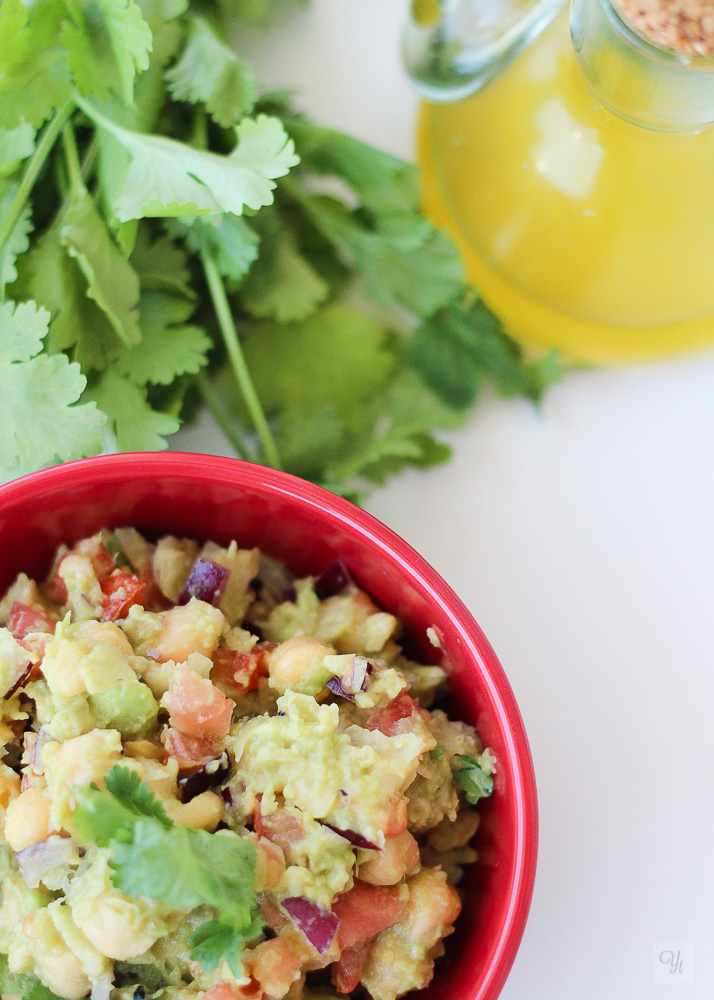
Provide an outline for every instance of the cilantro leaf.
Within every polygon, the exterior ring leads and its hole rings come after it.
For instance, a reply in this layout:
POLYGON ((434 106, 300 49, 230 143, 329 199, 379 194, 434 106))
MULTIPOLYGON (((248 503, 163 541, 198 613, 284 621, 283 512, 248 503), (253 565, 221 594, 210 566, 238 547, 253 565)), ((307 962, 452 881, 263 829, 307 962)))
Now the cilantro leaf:
MULTIPOLYGON (((5 286, 16 280, 17 276, 16 261, 19 256, 27 251, 29 247, 29 236, 33 229, 30 206, 27 204, 0 255, 0 298, 4 295, 5 286)), ((16 185, 10 185, 0 205, 0 221, 4 216, 9 208, 16 191, 16 185)))
POLYGON ((218 912, 219 919, 199 926, 189 941, 196 949, 192 957, 206 962, 209 970, 215 968, 222 957, 226 957, 233 971, 240 972, 240 954, 244 942, 256 937, 263 925, 256 902, 255 881, 256 854, 253 842, 228 831, 213 834, 179 825, 167 830, 151 819, 139 819, 135 824, 131 843, 114 842, 110 865, 114 870, 113 883, 122 893, 133 898, 147 896, 160 901, 173 910, 191 910, 199 906, 210 906, 218 912))
POLYGON ((292 140, 288 139, 279 120, 262 115, 255 120, 245 119, 236 130, 238 144, 229 157, 203 151, 162 136, 146 135, 126 129, 109 120, 84 102, 85 109, 101 128, 111 133, 131 156, 128 172, 116 199, 115 208, 119 221, 142 218, 227 213, 241 215, 245 207, 256 210, 273 202, 274 178, 282 176, 298 162, 292 140))
POLYGON ((135 73, 147 69, 152 41, 151 31, 134 0, 75 0, 71 7, 71 21, 65 22, 61 35, 61 41, 68 51, 68 63, 80 93, 103 101, 115 93, 129 105, 133 98, 135 73))
POLYGON ((199 961, 206 972, 210 972, 217 968, 224 956, 235 977, 241 976, 241 965, 239 958, 245 939, 254 936, 250 932, 244 936, 238 928, 230 923, 217 920, 201 923, 190 936, 188 943, 192 949, 191 956, 194 961, 199 961))
POLYGON ((478 758, 468 755, 458 755, 453 759, 458 765, 458 769, 455 773, 455 779, 463 791, 468 802, 474 805, 482 798, 490 796, 494 788, 493 776, 496 761, 490 750, 486 748, 478 758))
POLYGON ((61 231, 61 237, 71 256, 75 258, 88 283, 87 295, 101 308, 118 337, 127 345, 138 344, 141 339, 141 333, 138 322, 139 282, 137 275, 114 242, 103 221, 90 195, 85 190, 67 212, 61 231))
POLYGON ((173 99, 205 104, 208 112, 220 126, 227 128, 238 123, 242 117, 252 112, 257 96, 257 81, 252 71, 231 49, 224 45, 204 18, 194 16, 189 19, 188 39, 180 59, 165 75, 173 99))
POLYGON ((183 247, 179 245, 167 236, 162 236, 152 241, 147 224, 141 224, 138 228, 130 262, 139 277, 142 290, 158 291, 182 297, 189 300, 195 299, 195 293, 191 288, 187 254, 183 247))
POLYGON ((45 342, 50 344, 53 351, 75 348, 74 357, 84 370, 103 369, 116 355, 119 345, 117 338, 105 315, 87 295, 86 281, 75 260, 69 256, 67 249, 61 242, 59 228, 51 227, 28 252, 18 259, 18 279, 12 287, 12 294, 16 299, 30 298, 49 311, 52 317, 49 336, 45 342))
POLYGON ((19 0, 0 0, 0 127, 15 129, 26 123, 37 128, 70 96, 71 82, 65 53, 58 41, 65 8, 53 0, 39 0, 28 8, 19 0))
POLYGON ((261 234, 261 253, 240 287, 239 294, 242 305, 251 315, 260 318, 273 318, 282 323, 305 319, 328 297, 330 289, 328 285, 299 251, 293 231, 283 220, 277 209, 273 208, 262 213, 255 223, 261 234))
POLYGON ((338 461, 330 463, 327 468, 327 479, 339 481, 361 478, 380 484, 409 464, 424 468, 447 460, 450 455, 450 448, 432 437, 431 431, 435 428, 450 429, 463 422, 463 415, 445 404, 428 389, 417 374, 407 369, 401 369, 384 392, 375 396, 366 413, 363 429, 343 451, 338 461))
POLYGON ((420 197, 417 167, 338 131, 320 127, 303 119, 291 119, 286 124, 289 134, 293 137, 303 166, 309 170, 342 178, 359 197, 364 207, 377 214, 392 214, 400 212, 414 212, 418 210, 420 197))
POLYGON ((408 360, 433 390, 445 401, 460 409, 472 405, 485 381, 491 380, 500 394, 507 397, 519 394, 538 400, 547 384, 560 378, 560 368, 554 356, 550 355, 547 363, 527 364, 520 346, 506 336, 499 319, 478 299, 469 303, 455 303, 426 320, 411 338, 406 349, 408 360))
POLYGON ((324 476, 326 466, 338 458, 347 433, 343 421, 338 418, 331 406, 326 406, 310 414, 283 414, 277 424, 276 443, 286 470, 296 475, 315 480, 321 480, 324 476))
POLYGON ((47 334, 49 314, 31 302, 17 305, 7 302, 0 306, 0 380, 3 390, 0 400, 0 425, 4 429, 0 441, 0 477, 6 480, 53 463, 58 459, 64 461, 97 453, 101 446, 102 416, 93 404, 74 406, 87 383, 77 364, 71 364, 65 355, 37 355, 47 334))
POLYGON ((17 162, 30 156, 34 150, 35 129, 30 125, 25 124, 13 129, 0 129, 0 176, 8 176, 13 170, 17 162))
POLYGON ((95 785, 77 788, 74 793, 78 806, 73 815, 73 820, 85 840, 106 848, 112 841, 131 840, 135 823, 139 817, 152 817, 160 822, 163 827, 168 829, 173 825, 158 799, 136 772, 126 767, 115 765, 105 777, 106 790, 101 790, 95 785))
POLYGON ((138 345, 120 350, 115 362, 116 370, 136 385, 168 385, 181 375, 197 373, 205 364, 212 342, 202 328, 183 323, 194 311, 195 303, 182 297, 158 292, 144 292, 141 297, 140 324, 143 333, 141 341, 138 345))
POLYGON ((110 428, 115 435, 119 450, 129 452, 163 450, 166 446, 165 436, 175 433, 181 422, 168 414, 152 409, 147 399, 146 392, 112 369, 106 371, 88 393, 108 419, 110 428))
POLYGON ((197 218, 190 220, 180 220, 171 226, 170 231, 182 236, 186 239, 187 246, 196 253, 205 252, 213 258, 222 276, 238 281, 247 273, 258 256, 259 237, 244 219, 228 214, 219 217, 197 218))
POLYGON ((382 387, 394 368, 395 360, 383 328, 363 313, 344 305, 334 304, 321 309, 300 323, 284 324, 265 322, 258 324, 250 331, 244 343, 244 354, 261 402, 267 413, 311 414, 326 406, 331 407, 340 419, 346 420, 360 412, 362 403, 382 387))
POLYGON ((464 273, 458 252, 451 240, 422 217, 415 214, 381 217, 373 228, 364 224, 357 213, 348 211, 340 202, 325 198, 302 198, 302 204, 312 222, 335 246, 341 255, 357 269, 363 277, 365 294, 381 306, 392 307, 403 306, 421 316, 428 316, 460 294, 464 273))

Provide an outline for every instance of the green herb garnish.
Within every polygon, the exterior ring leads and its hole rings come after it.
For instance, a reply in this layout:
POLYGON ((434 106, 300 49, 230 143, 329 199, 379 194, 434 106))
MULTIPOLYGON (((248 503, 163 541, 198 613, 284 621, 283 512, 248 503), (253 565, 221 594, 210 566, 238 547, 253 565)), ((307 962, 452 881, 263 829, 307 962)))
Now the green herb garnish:
POLYGON ((132 770, 116 765, 106 776, 106 792, 94 786, 74 790, 78 805, 73 818, 83 836, 97 845, 111 848, 112 882, 120 892, 131 898, 150 897, 175 910, 190 910, 207 905, 216 911, 216 918, 199 925, 189 939, 193 957, 209 972, 224 958, 237 977, 241 971, 240 955, 245 943, 258 935, 263 927, 255 891, 255 848, 251 842, 230 831, 213 834, 183 826, 175 826, 156 797, 132 770))
POLYGON ((457 755, 454 759, 458 768, 455 773, 456 781, 464 792, 468 802, 474 805, 481 799, 492 794, 494 787, 493 774, 495 770, 496 761, 490 750, 486 748, 478 758, 468 755, 457 755))
POLYGON ((4 443, 0 450, 0 482, 51 463, 111 450, 157 450, 203 400, 239 455, 290 470, 352 496, 410 465, 424 467, 446 460, 451 450, 434 435, 463 422, 483 385, 536 398, 561 372, 553 357, 531 364, 469 287, 455 245, 421 215, 417 172, 412 166, 341 133, 315 125, 294 111, 288 94, 263 95, 250 67, 231 47, 228 30, 240 18, 265 21, 271 0, 174 0, 0 1, 0 305, 0 381, 4 443))

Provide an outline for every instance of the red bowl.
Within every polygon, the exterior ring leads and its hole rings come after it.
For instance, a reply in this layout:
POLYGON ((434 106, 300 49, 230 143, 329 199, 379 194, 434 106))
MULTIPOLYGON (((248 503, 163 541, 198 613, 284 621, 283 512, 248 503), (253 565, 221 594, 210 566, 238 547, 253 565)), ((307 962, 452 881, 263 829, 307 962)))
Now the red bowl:
POLYGON ((536 865, 538 819, 534 773, 528 743, 512 690, 492 648, 466 608, 435 571, 403 540, 363 510, 320 488, 292 476, 247 463, 205 455, 152 453, 111 456, 71 463, 32 474, 0 488, 0 593, 23 571, 36 578, 46 573, 57 545, 78 540, 101 528, 128 524, 155 534, 171 532, 226 543, 234 538, 243 546, 256 546, 287 563, 298 575, 319 572, 338 556, 347 563, 359 584, 404 624, 408 651, 425 662, 438 662, 442 654, 427 640, 426 628, 433 627, 441 638, 444 657, 449 661, 453 712, 476 727, 484 743, 492 748, 498 760, 494 795, 482 805, 482 821, 477 842, 479 862, 470 867, 466 878, 464 911, 425 997, 458 1000, 494 1000, 502 989, 521 939, 531 899, 536 865))

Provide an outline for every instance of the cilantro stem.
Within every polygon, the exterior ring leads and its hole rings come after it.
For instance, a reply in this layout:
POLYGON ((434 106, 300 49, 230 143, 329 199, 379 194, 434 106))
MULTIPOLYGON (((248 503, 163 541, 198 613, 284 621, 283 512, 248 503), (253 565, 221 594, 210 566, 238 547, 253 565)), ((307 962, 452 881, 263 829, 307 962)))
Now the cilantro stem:
POLYGON ((28 161, 14 197, 7 213, 0 223, 0 253, 2 253, 22 214, 35 182, 47 158, 74 109, 74 100, 69 100, 59 109, 45 128, 33 153, 28 161))
POLYGON ((281 464, 279 454, 271 431, 251 379, 243 354, 223 282, 214 260, 204 252, 201 256, 203 267, 219 326, 240 391, 261 442, 263 453, 267 463, 274 468, 281 469, 281 464))
POLYGON ((200 371, 196 377, 196 383, 205 403, 208 407, 220 429, 240 458, 249 461, 253 460, 239 437, 234 431, 211 381, 204 371, 200 371))
POLYGON ((71 122, 68 121, 62 131, 62 140, 70 183, 71 191, 71 195, 79 195, 84 189, 84 182, 73 128, 71 122))

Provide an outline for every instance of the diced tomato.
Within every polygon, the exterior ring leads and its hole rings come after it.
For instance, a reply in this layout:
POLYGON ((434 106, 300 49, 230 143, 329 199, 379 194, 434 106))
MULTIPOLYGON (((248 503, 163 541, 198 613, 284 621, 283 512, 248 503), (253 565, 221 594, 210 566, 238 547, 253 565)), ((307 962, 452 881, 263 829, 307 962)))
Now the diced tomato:
POLYGON ((334 963, 332 967, 332 982, 338 993, 351 993, 359 984, 362 971, 372 943, 370 939, 366 939, 343 951, 338 962, 334 963))
POLYGON ((34 680, 40 673, 40 667, 44 657, 47 646, 53 639, 53 634, 36 632, 30 634, 24 638, 18 640, 19 645, 38 656, 38 659, 33 666, 29 679, 34 680))
POLYGON ((340 926, 338 930, 338 942, 343 950, 351 947, 400 921, 405 916, 407 904, 399 898, 399 891, 397 887, 373 886, 355 879, 353 888, 335 899, 332 908, 333 913, 340 919, 340 926))
POLYGON ((224 695, 210 680, 203 678, 185 666, 179 666, 170 678, 167 703, 171 724, 183 733, 205 738, 222 739, 228 735, 235 703, 224 695))
POLYGON ((258 984, 252 981, 246 985, 240 986, 223 982, 215 985, 203 995, 203 1000, 256 1000, 260 992, 260 988, 258 984))
POLYGON ((243 694, 257 688, 260 677, 268 674, 264 648, 248 652, 238 652, 224 648, 219 648, 213 655, 212 659, 214 664, 211 674, 211 679, 220 686, 225 688, 232 694, 243 694))
POLYGON ((418 712, 418 706, 408 693, 402 692, 386 706, 371 714, 366 722, 366 728, 370 730, 378 730, 387 736, 395 736, 408 731, 408 727, 404 725, 404 720, 409 719, 418 712))
POLYGON ((142 594, 145 588, 145 584, 132 574, 116 571, 101 582, 101 588, 105 597, 102 621, 115 621, 126 617, 133 605, 142 603, 142 594))
POLYGON ((181 768, 201 766, 213 760, 221 754, 221 742, 183 733, 174 728, 167 729, 163 738, 164 745, 167 755, 174 758, 178 761, 181 768))
POLYGON ((47 584, 44 592, 47 598, 53 602, 62 605, 66 605, 68 598, 68 591, 65 582, 59 575, 59 563, 56 571, 47 584))
POLYGON ((81 541, 77 546, 76 551, 88 556, 91 562, 98 580, 101 581, 113 571, 115 566, 115 559, 101 541, 97 537, 92 537, 81 541))
POLYGON ((257 800, 254 812, 254 831, 260 837, 265 837, 282 848, 286 853, 296 844, 305 839, 305 831, 302 823, 298 817, 283 808, 279 808, 269 815, 262 815, 260 807, 260 800, 257 800))
POLYGON ((150 560, 139 572, 139 578, 145 586, 141 602, 146 609, 152 612, 158 612, 169 609, 172 606, 159 587, 154 577, 152 564, 150 560))
POLYGON ((37 632, 44 633, 53 633, 57 624, 45 612, 15 600, 12 606, 6 626, 16 639, 24 639, 28 634, 37 632))

